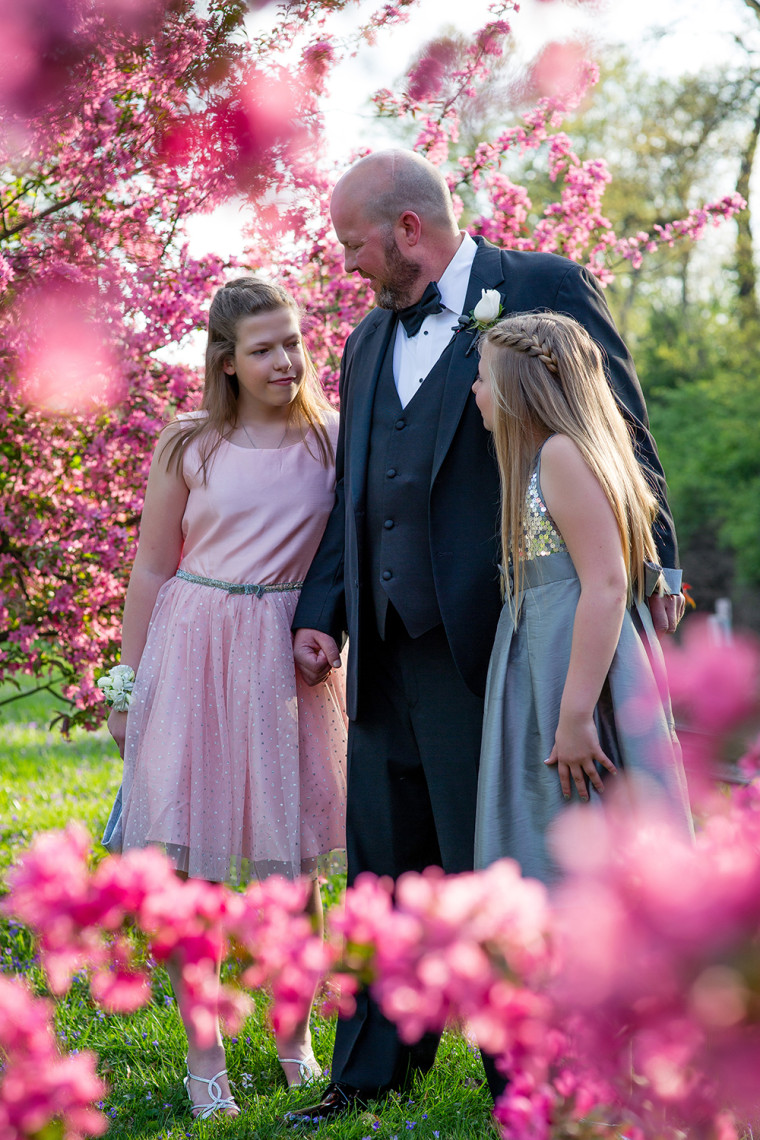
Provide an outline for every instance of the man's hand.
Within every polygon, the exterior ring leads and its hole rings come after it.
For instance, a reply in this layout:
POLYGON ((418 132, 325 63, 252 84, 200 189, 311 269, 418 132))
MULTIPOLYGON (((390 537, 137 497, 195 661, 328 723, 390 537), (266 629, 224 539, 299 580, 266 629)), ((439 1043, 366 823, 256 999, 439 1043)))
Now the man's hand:
POLYGON ((340 653, 334 639, 322 631, 302 628, 296 631, 294 637, 294 655, 295 661, 303 677, 310 686, 322 683, 333 669, 341 667, 340 653))
POLYGON ((683 593, 670 595, 662 595, 654 594, 649 597, 648 601, 654 628, 657 633, 674 633, 684 613, 685 607, 685 599, 683 593))

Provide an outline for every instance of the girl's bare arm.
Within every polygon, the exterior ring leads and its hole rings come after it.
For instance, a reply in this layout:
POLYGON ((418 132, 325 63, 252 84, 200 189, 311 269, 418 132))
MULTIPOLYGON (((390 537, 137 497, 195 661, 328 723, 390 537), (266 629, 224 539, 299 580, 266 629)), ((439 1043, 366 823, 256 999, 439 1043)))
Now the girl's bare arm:
POLYGON ((541 485, 547 507, 565 542, 580 580, 581 590, 574 620, 570 661, 560 706, 560 718, 549 763, 557 763, 563 794, 569 798, 573 781, 582 799, 588 799, 585 775, 600 793, 604 787, 593 760, 611 771, 616 769, 601 748, 592 716, 617 646, 627 601, 627 578, 620 538, 613 511, 599 483, 588 467, 575 443, 566 436, 557 435, 549 439, 542 450, 541 485))
MULTIPOLYGON (((121 662, 137 670, 145 644, 149 622, 160 588, 176 571, 182 550, 182 521, 189 492, 184 479, 175 470, 167 471, 165 445, 177 428, 173 426, 162 433, 151 463, 140 527, 139 544, 126 596, 123 619, 121 662)), ((108 726, 122 753, 126 728, 127 714, 113 711, 109 717, 108 726)))

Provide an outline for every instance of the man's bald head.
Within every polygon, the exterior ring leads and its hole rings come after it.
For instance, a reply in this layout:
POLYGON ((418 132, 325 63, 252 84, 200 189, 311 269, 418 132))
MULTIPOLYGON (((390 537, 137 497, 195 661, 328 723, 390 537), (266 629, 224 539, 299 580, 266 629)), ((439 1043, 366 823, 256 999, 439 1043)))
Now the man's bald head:
POLYGON ((337 204, 348 199, 379 225, 394 225, 404 211, 412 211, 429 226, 457 236, 458 230, 448 186, 439 169, 419 154, 405 149, 392 149, 373 153, 355 163, 337 182, 333 195, 333 202, 337 204))
POLYGON ((388 150, 369 155, 352 166, 337 183, 331 201, 331 216, 338 239, 343 246, 346 271, 359 273, 370 283, 380 307, 399 310, 418 300, 428 281, 438 280, 455 254, 461 242, 447 185, 439 170, 424 158, 408 150, 388 150))

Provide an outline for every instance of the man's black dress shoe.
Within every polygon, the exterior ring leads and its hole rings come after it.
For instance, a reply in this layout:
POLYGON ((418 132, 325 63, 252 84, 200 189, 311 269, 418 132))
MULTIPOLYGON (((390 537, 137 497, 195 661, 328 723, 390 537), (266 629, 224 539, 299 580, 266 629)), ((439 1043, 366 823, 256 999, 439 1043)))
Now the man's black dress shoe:
POLYGON ((332 1082, 326 1088, 320 1102, 314 1105, 291 1110, 284 1117, 285 1121, 292 1125, 315 1123, 322 1120, 336 1116, 349 1110, 354 1107, 365 1108, 364 1102, 361 1098, 359 1090, 341 1082, 332 1082))

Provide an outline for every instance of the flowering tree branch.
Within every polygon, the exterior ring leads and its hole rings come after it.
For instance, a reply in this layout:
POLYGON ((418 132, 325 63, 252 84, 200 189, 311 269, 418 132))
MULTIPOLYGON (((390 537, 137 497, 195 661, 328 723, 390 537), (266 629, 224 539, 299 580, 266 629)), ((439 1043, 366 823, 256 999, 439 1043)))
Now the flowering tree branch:
POLYGON ((11 227, 3 226, 2 237, 7 239, 27 228, 37 224, 45 218, 62 210, 78 201, 77 196, 71 196, 61 201, 56 203, 42 210, 11 227))
MULTIPOLYGON (((341 40, 329 22, 350 0, 302 0, 275 8, 271 28, 246 41, 242 23, 248 4, 211 0, 201 16, 191 0, 144 0, 127 8, 118 0, 71 0, 72 21, 50 19, 53 41, 42 43, 38 27, 17 4, 12 11, 20 42, 28 42, 29 74, 0 75, 0 109, 6 129, 0 149, 5 181, 0 240, 0 356, 7 381, 0 393, 0 560, 0 680, 24 672, 43 679, 55 666, 75 721, 93 725, 101 717, 92 675, 116 662, 120 607, 134 552, 149 457, 161 426, 173 415, 198 404, 201 371, 166 351, 202 327, 210 295, 229 269, 251 264, 292 288, 308 315, 306 333, 325 388, 336 397, 338 366, 346 336, 373 303, 364 281, 345 278, 340 248, 330 230, 328 204, 335 173, 322 160, 322 103, 333 67, 384 29, 404 21, 416 0, 389 4, 361 2, 365 14, 359 34, 341 40), (239 259, 192 258, 187 250, 187 220, 241 193, 247 197, 251 222, 239 259)), ((540 100, 534 110, 469 153, 452 157, 462 114, 507 43, 513 0, 501 0, 452 72, 442 42, 432 43, 409 73, 404 91, 376 93, 376 113, 416 124, 416 147, 444 169, 460 212, 464 197, 478 205, 468 227, 501 245, 558 252, 584 263, 606 284, 619 264, 633 265, 662 244, 699 239, 707 226, 734 217, 742 200, 730 196, 647 234, 615 235, 602 209, 609 174, 602 161, 580 162, 560 124, 596 77, 593 66, 579 67, 574 89, 540 100), (528 192, 506 174, 511 151, 543 152, 558 196, 536 221, 528 192)), ((40 12, 58 0, 37 0, 40 12)))

